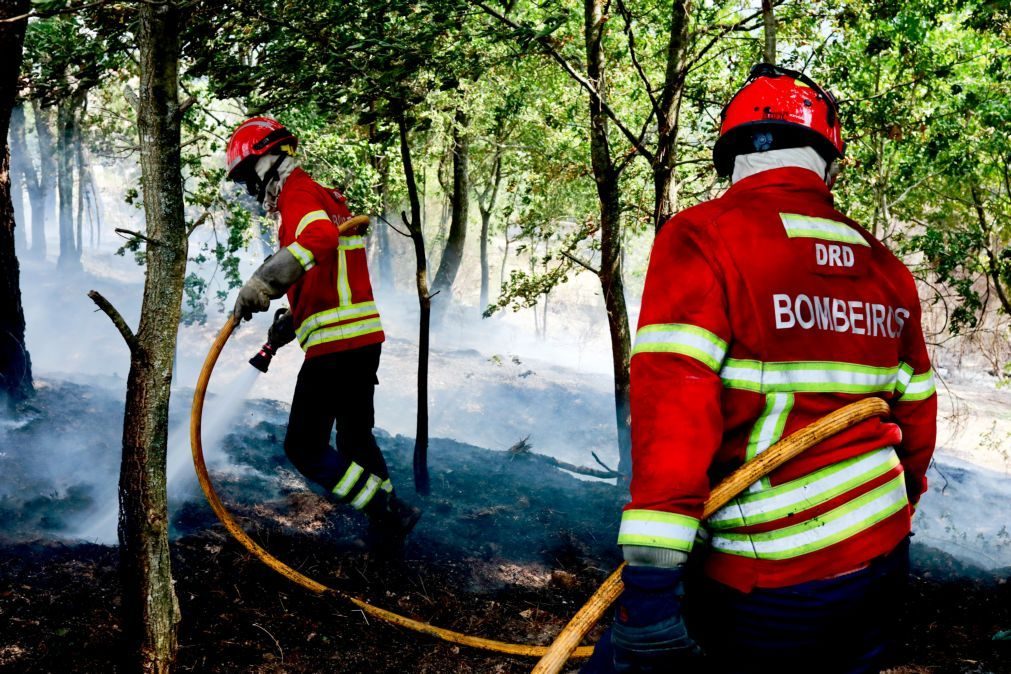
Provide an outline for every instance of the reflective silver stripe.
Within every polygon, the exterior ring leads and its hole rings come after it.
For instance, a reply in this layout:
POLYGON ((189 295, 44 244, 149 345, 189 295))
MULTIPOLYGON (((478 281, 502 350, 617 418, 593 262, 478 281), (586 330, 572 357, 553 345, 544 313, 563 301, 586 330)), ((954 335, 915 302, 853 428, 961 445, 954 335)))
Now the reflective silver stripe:
POLYGON ((363 467, 353 461, 342 478, 333 488, 332 492, 341 498, 345 498, 357 481, 363 472, 363 467))
POLYGON ((767 362, 731 359, 727 360, 720 372, 725 387, 763 393, 774 392, 806 392, 861 393, 888 392, 894 391, 898 380, 899 367, 877 367, 851 363, 827 361, 767 362))
POLYGON ((308 225, 315 221, 322 220, 332 224, 332 222, 327 214, 324 210, 317 210, 308 213, 301 219, 296 229, 295 237, 297 238, 308 225))
POLYGON ((301 343, 316 329, 349 320, 378 314, 378 309, 374 301, 369 301, 345 306, 341 306, 311 315, 304 320, 296 331, 296 335, 301 343))
POLYGON ((364 237, 359 235, 353 236, 344 236, 342 235, 339 240, 339 250, 348 250, 361 249, 365 248, 364 237))
POLYGON ((688 324, 652 324, 640 327, 637 332, 633 356, 642 353, 676 353, 694 358, 717 372, 726 354, 727 343, 711 332, 703 328, 688 324))
POLYGON ((800 478, 768 489, 759 493, 741 496, 709 517, 706 522, 712 530, 724 530, 770 522, 816 506, 880 477, 896 467, 901 462, 893 448, 887 447, 825 467, 800 478))
POLYGON ((370 475, 366 483, 362 488, 357 496, 352 500, 350 505, 359 511, 366 506, 372 499, 380 488, 381 479, 375 475, 370 475))
POLYGON ((897 374, 896 391, 900 396, 903 393, 910 382, 913 375, 913 368, 904 362, 899 362, 899 370, 897 374))
POLYGON ((319 344, 353 338, 382 331, 382 326, 379 318, 375 317, 360 321, 319 329, 313 332, 301 345, 306 349, 319 344))
POLYGON ((773 531, 755 534, 715 533, 710 540, 713 549, 720 552, 762 559, 788 559, 826 548, 853 536, 884 520, 908 506, 904 476, 900 474, 895 478, 875 489, 827 513, 795 525, 773 531))
POLYGON ((289 252, 297 259, 303 268, 307 271, 316 265, 313 254, 308 249, 296 242, 295 242, 286 247, 289 252))
POLYGON ((845 223, 818 217, 786 213, 780 213, 780 217, 789 238, 811 238, 860 245, 869 247, 869 243, 854 229, 845 223))
POLYGON ((631 509, 623 512, 618 539, 618 545, 637 545, 675 549, 687 552, 691 550, 698 527, 698 519, 678 514, 640 509, 631 509))
POLYGON ((936 391, 933 370, 931 369, 925 373, 918 375, 913 375, 904 390, 898 402, 912 402, 926 399, 933 395, 936 391))
MULTIPOLYGON (((786 422, 794 403, 794 395, 790 393, 771 393, 766 395, 766 406, 762 415, 757 419, 749 437, 746 456, 749 461, 767 449, 781 438, 786 422)), ((749 492, 762 491, 770 486, 769 477, 763 477, 748 488, 749 492)))

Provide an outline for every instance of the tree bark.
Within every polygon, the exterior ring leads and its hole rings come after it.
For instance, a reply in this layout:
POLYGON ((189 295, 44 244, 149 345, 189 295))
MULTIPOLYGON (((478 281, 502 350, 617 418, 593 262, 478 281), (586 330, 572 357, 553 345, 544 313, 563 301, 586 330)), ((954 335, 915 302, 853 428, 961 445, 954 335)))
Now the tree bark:
POLYGON ((57 186, 58 190, 60 250, 58 261, 58 267, 63 270, 79 270, 81 266, 80 259, 81 253, 77 246, 74 227, 74 148, 76 109, 80 101, 76 94, 59 102, 57 109, 57 186))
POLYGON ((428 434, 428 378, 431 301, 427 277, 427 261, 422 224, 422 208, 411 156, 405 113, 401 110, 397 113, 401 155, 411 210, 410 219, 404 218, 408 227, 414 247, 416 258, 416 283, 420 312, 419 329, 418 398, 416 434, 413 462, 415 489, 419 494, 429 494, 430 482, 427 464, 428 434))
MULTIPOLYGON (((50 123, 52 115, 48 109, 42 107, 38 100, 33 100, 33 114, 39 148, 40 165, 39 176, 39 182, 42 193, 41 199, 44 207, 40 211, 42 225, 39 227, 41 252, 37 253, 33 250, 34 257, 45 258, 47 250, 44 227, 55 211, 52 185, 57 176, 56 151, 50 123)), ((33 215, 33 249, 35 245, 36 222, 33 215)))
MULTIPOLYGON (((17 81, 21 65, 24 36, 27 20, 12 22, 0 22, 0 398, 0 402, 11 407, 31 394, 33 390, 30 358, 24 342, 25 324, 21 298, 19 265, 15 250, 15 223, 11 201, 10 160, 7 142, 10 119, 17 90, 17 81)), ((19 16, 28 12, 29 0, 0 0, 0 18, 19 16)))
POLYGON ((488 249, 490 224, 502 179, 502 166, 501 147, 497 145, 493 162, 492 179, 478 199, 478 205, 482 220, 480 247, 481 281, 479 300, 479 307, 482 317, 489 304, 489 270, 488 249))
POLYGON ((762 0, 762 11, 764 31, 764 40, 763 57, 765 62, 774 65, 776 64, 776 22, 774 13, 773 0, 762 0))
POLYGON ((453 131, 453 184, 451 200, 451 216, 450 227, 445 248, 433 284, 433 291, 442 294, 439 302, 440 310, 438 314, 443 316, 452 299, 452 289, 463 257, 467 230, 469 205, 469 176, 468 163, 469 147, 468 128, 469 120, 466 113, 461 107, 456 110, 453 131))
POLYGON ((124 422, 119 521, 120 563, 123 585, 123 624, 128 642, 128 671, 168 673, 176 655, 179 609, 172 583, 169 552, 166 475, 169 400, 188 246, 185 221, 181 171, 178 87, 179 35, 182 23, 178 7, 171 3, 142 3, 138 6, 140 73, 138 124, 144 205, 147 223, 146 278, 139 328, 132 343, 124 422))
POLYGON ((687 59, 689 44, 689 4, 687 0, 677 0, 673 3, 667 51, 667 60, 664 83, 657 105, 657 145, 652 164, 655 196, 654 225, 657 230, 677 211, 677 185, 675 173, 680 108, 688 66, 687 59))
POLYGON ((11 161, 12 171, 20 175, 23 184, 27 191, 32 213, 32 219, 30 247, 27 254, 31 258, 44 258, 46 253, 45 230, 45 195, 28 148, 25 126, 24 106, 18 105, 12 112, 10 125, 11 161))
POLYGON ((631 475, 631 445, 629 391, 630 337, 628 316, 625 302, 621 259, 621 221, 619 173, 614 164, 609 146, 607 117, 604 107, 607 86, 605 74, 606 61, 602 45, 605 25, 604 6, 606 0, 585 0, 584 9, 587 76, 600 96, 589 96, 591 163, 599 199, 601 239, 601 266, 598 276, 603 293, 611 342, 619 452, 619 473, 631 475))

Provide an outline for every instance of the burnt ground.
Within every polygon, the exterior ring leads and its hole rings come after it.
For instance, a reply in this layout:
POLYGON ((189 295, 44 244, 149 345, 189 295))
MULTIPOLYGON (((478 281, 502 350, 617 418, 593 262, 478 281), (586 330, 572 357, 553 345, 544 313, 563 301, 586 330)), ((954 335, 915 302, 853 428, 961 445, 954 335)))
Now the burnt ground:
MULTIPOLYGON (((531 459, 434 438, 429 449, 433 495, 421 499, 408 487, 413 440, 380 435, 394 477, 406 497, 424 506, 425 516, 399 559, 382 559, 369 554, 355 542, 364 530, 363 519, 313 493, 290 471, 281 449, 285 411, 273 403, 258 400, 249 407, 251 421, 224 441, 224 452, 234 463, 215 470, 214 479, 229 506, 258 541, 302 573, 383 607, 445 627, 507 641, 546 644, 618 561, 614 540, 620 503, 614 487, 583 481, 531 459)), ((526 672, 533 663, 446 644, 368 619, 339 601, 314 595, 273 573, 228 537, 198 494, 190 493, 173 515, 173 567, 182 614, 177 672, 526 672)), ((119 596, 115 547, 53 541, 52 531, 89 497, 87 488, 71 486, 33 499, 5 496, 0 502, 0 672, 117 672, 119 596)), ((1011 588, 1006 573, 989 573, 962 564, 943 553, 914 543, 913 593, 902 611, 907 638, 900 672, 1011 672, 1011 641, 993 638, 1011 627, 1011 588)), ((86 390, 53 388, 35 403, 43 410, 57 398, 68 416, 102 404, 90 398, 77 402, 86 390)), ((19 440, 31 441, 30 423, 19 440)))

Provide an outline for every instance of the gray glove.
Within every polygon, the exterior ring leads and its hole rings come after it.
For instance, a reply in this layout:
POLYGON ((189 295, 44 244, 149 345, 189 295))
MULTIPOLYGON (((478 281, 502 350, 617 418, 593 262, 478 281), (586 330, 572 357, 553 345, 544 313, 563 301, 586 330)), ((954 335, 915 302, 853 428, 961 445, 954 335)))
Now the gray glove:
POLYGON ((253 313, 268 310, 271 300, 281 297, 305 272, 301 264, 290 251, 284 248, 268 258, 253 274, 239 292, 233 312, 236 321, 251 319, 253 313))

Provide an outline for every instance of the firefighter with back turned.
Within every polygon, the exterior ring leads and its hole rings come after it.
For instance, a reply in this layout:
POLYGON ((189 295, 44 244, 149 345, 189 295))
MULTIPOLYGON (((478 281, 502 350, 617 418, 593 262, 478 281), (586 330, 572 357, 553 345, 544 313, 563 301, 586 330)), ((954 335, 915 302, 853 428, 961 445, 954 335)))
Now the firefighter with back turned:
POLYGON ((910 272, 880 242, 833 206, 832 187, 845 151, 836 100, 802 73, 761 63, 723 110, 720 136, 714 148, 715 167, 732 185, 721 197, 680 212, 663 225, 652 249, 631 365, 632 443, 631 501, 623 512, 618 541, 627 564, 611 630, 602 638, 583 672, 669 672, 680 671, 846 673, 877 672, 888 662, 908 570, 908 540, 914 507, 928 485, 925 475, 935 444, 937 402, 932 371, 922 332, 918 292, 910 272), (712 485, 781 439, 848 403, 874 395, 889 401, 892 419, 871 418, 821 443, 755 484, 703 523, 698 520, 712 485), (685 564, 693 547, 704 547, 700 576, 684 589, 685 564))

